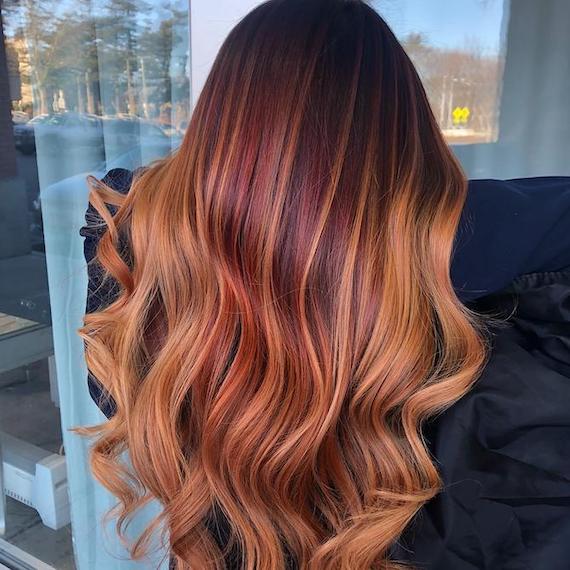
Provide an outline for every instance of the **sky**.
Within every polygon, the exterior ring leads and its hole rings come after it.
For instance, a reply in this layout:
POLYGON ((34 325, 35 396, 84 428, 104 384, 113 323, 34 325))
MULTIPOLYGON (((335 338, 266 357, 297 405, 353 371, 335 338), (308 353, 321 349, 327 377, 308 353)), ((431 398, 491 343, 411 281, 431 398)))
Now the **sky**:
MULTIPOLYGON (((382 15, 399 38, 403 38, 412 32, 421 32, 431 45, 444 48, 458 48, 471 47, 474 43, 482 48, 483 52, 489 55, 497 54, 503 47, 503 25, 505 17, 508 13, 508 4, 511 0, 369 0, 370 5, 382 15)), ((148 13, 141 13, 141 17, 158 23, 165 13, 160 8, 165 5, 175 5, 179 8, 187 7, 190 2, 186 0, 147 0, 148 4, 154 8, 148 13)), ((61 0, 57 3, 59 12, 63 13, 73 5, 73 0, 61 0)), ((93 6, 105 5, 109 0, 93 0, 93 6)), ((12 22, 4 22, 9 36, 12 22)))
MULTIPOLYGON (((370 5, 376 9, 388 23, 398 37, 402 38, 411 32, 420 32, 425 35, 430 44, 444 48, 464 48, 466 43, 475 41, 487 55, 497 54, 502 47, 502 32, 503 18, 508 12, 508 4, 511 0, 370 0, 370 5)), ((187 5, 185 0, 146 0, 155 10, 140 16, 159 22, 163 13, 161 7, 165 5, 176 5, 179 9, 187 5)), ((59 12, 65 12, 72 4, 72 0, 61 0, 58 4, 59 12)), ((93 0, 94 6, 105 4, 105 0, 93 0)), ((10 22, 3 22, 10 29, 10 22)), ((237 5, 244 0, 236 0, 237 5)))
POLYGON ((384 18, 398 37, 402 38, 412 32, 423 33, 430 44, 444 48, 461 48, 475 43, 481 47, 484 53, 489 55, 498 53, 503 48, 503 18, 508 15, 508 0, 372 0, 370 3, 384 18))

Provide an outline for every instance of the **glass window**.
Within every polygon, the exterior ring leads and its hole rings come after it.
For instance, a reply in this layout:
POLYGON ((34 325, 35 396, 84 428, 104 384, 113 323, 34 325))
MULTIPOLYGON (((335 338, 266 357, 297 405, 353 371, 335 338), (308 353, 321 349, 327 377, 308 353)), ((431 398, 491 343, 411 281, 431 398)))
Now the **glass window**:
POLYGON ((0 501, 0 566, 35 568, 107 570, 149 566, 129 561, 110 528, 101 528, 101 515, 116 502, 91 478, 87 464, 87 441, 67 431, 72 426, 98 423, 103 417, 88 395, 82 342, 76 334, 85 307, 86 271, 79 228, 83 225, 88 191, 84 180, 89 173, 100 177, 115 166, 133 169, 167 153, 180 144, 190 114, 189 5, 188 0, 78 0, 74 2, 50 0, 6 0, 1 3, 0 44, 0 185, 4 198, 0 206, 0 450, 4 479, 0 501))
POLYGON ((567 31, 570 18, 570 3, 565 0, 522 1, 496 0, 461 0, 454 2, 443 0, 388 0, 372 2, 373 6, 383 15, 403 43, 421 75, 439 123, 470 178, 510 178, 569 174, 568 147, 570 143, 570 107, 567 102, 570 85, 570 36, 567 31))
POLYGON ((508 16, 504 0, 463 0, 451 3, 447 0, 433 0, 429 3, 418 0, 405 0, 396 2, 372 2, 373 6, 379 11, 398 36, 418 70, 429 97, 433 110, 448 141, 453 144, 467 144, 496 141, 498 137, 498 127, 500 92, 504 65, 505 45, 504 25, 508 16))

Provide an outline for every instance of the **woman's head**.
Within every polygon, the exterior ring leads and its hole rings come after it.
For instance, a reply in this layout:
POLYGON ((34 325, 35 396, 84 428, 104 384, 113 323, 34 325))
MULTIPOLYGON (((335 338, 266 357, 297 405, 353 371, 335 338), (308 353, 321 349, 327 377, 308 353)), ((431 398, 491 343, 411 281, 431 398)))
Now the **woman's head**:
MULTIPOLYGON (((227 521, 248 570, 284 568, 285 549, 301 568, 389 569, 388 550, 423 503, 437 493, 441 482, 420 433, 423 421, 459 399, 473 383, 484 359, 484 348, 471 316, 454 295, 449 274, 452 246, 466 192, 464 175, 440 134, 415 68, 385 23, 368 5, 356 0, 272 0, 257 7, 232 30, 221 49, 199 99, 180 150, 138 176, 126 198, 94 184, 92 198, 110 228, 100 242, 98 261, 121 286, 120 296, 101 312, 87 315, 79 334, 85 339, 87 364, 115 401, 117 412, 110 422, 89 431, 98 435, 91 459, 95 475, 121 499, 119 524, 151 496, 160 500, 172 550, 180 568, 214 568, 220 550, 203 522, 215 510, 227 521), (120 453, 128 448, 133 467, 121 466, 120 453), (104 202, 120 206, 114 217, 107 213, 104 202), (128 259, 119 243, 128 240, 128 259)), ((142 553, 147 533, 134 548, 134 555, 142 553)))

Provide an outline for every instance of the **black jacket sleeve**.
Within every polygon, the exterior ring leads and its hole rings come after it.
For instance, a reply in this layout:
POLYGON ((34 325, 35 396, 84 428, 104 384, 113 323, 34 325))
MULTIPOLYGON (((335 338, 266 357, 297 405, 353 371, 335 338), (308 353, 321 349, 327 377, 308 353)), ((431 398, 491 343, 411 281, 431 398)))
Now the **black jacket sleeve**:
POLYGON ((468 194, 457 236, 451 271, 453 283, 460 299, 465 302, 497 292, 506 287, 517 277, 527 273, 558 270, 570 266, 570 177, 538 177, 502 181, 489 179, 469 181, 468 194))
MULTIPOLYGON (((112 279, 102 280, 103 275, 101 267, 97 263, 95 257, 98 242, 106 227, 102 218, 94 207, 89 203, 85 216, 85 224, 79 231, 80 235, 84 237, 84 255, 87 263, 88 277, 88 288, 86 306, 86 313, 96 312, 112 302, 118 292, 116 281, 112 279)), ((115 405, 112 399, 92 373, 88 370, 88 388, 92 398, 108 419, 115 413, 115 405)), ((110 187, 123 193, 128 193, 134 173, 125 169, 112 169, 101 180, 110 187)), ((112 207, 108 208, 112 211, 112 207)))

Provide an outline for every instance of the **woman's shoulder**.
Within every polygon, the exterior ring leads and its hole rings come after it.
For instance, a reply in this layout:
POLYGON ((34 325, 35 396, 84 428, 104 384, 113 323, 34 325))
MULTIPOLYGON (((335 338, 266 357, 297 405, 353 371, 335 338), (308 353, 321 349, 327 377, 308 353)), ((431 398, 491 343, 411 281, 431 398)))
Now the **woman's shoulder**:
MULTIPOLYGON (((570 266, 570 177, 534 177, 505 180, 493 179, 477 179, 469 181, 467 196, 457 234, 451 269, 452 282, 461 301, 467 302, 495 293, 508 286, 515 278, 528 273, 557 270, 570 266)), ((127 194, 135 177, 145 171, 145 166, 132 170, 121 168, 113 168, 104 175, 101 181, 120 192, 127 194)), ((86 225, 99 216, 91 204, 86 213, 86 225)), ((81 229, 82 236, 87 233, 86 228, 81 229)))
MULTIPOLYGON (((493 179, 477 179, 469 181, 467 196, 456 239, 451 269, 452 280, 458 296, 465 303, 500 291, 521 275, 535 272, 556 270, 570 266, 570 177, 554 177, 534 177, 505 180, 493 179)), ((128 193, 134 178, 146 170, 146 166, 133 170, 122 168, 113 168, 104 175, 103 182, 119 192, 128 193)), ((89 233, 88 227, 93 220, 100 221, 100 216, 90 204, 86 213, 86 225, 80 232, 83 236, 89 233)))
POLYGON ((465 302, 497 292, 506 287, 517 277, 527 273, 558 270, 570 265, 570 177, 535 177, 506 180, 484 179, 470 181, 466 201, 457 235, 451 271, 453 283, 460 298, 465 302))
POLYGON ((119 167, 114 168, 107 171, 101 180, 104 183, 114 189, 122 193, 127 193, 131 188, 133 180, 146 171, 149 167, 141 166, 133 170, 125 168, 119 167))
MULTIPOLYGON (((118 292, 117 283, 112 279, 106 279, 105 274, 99 264, 95 263, 98 244, 106 225, 102 217, 93 205, 89 202, 85 215, 85 224, 79 229, 79 234, 84 237, 83 250, 87 268, 88 282, 85 312, 90 313, 100 310, 114 300, 118 292)), ((88 387, 90 396, 108 419, 114 414, 115 405, 112 399, 89 369, 88 372, 88 387)), ((137 172, 122 168, 114 168, 105 173, 101 181, 111 188, 124 194, 128 192, 132 184, 133 179, 137 172)))
POLYGON ((135 171, 123 168, 115 168, 108 171, 102 179, 103 182, 115 190, 125 193, 130 189, 135 171))
MULTIPOLYGON (((78 233, 86 239, 85 245, 89 252, 96 243, 106 226, 102 217, 90 201, 84 215, 84 223, 78 233)), ((134 171, 123 168, 114 168, 107 171, 101 179, 103 183, 111 188, 124 194, 128 192, 132 184, 133 179, 140 169, 134 171)), ((111 212, 113 208, 109 208, 111 212)))

